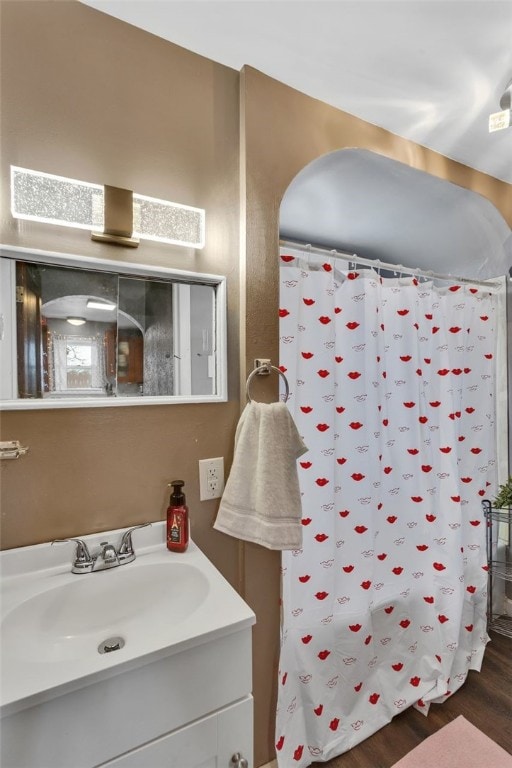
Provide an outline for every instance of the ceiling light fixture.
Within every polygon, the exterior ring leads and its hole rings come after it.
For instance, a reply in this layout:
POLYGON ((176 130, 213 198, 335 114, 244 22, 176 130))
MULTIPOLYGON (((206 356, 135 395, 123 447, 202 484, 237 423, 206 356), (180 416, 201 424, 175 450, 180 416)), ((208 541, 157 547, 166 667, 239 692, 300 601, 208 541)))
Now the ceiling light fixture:
POLYGON ((205 213, 203 209, 137 194, 129 190, 107 185, 99 185, 15 166, 11 166, 11 210, 13 217, 26 220, 89 230, 94 240, 137 248, 140 239, 199 249, 205 246, 205 213))
POLYGON ((115 304, 98 301, 92 299, 88 299, 86 304, 87 308, 91 308, 106 311, 111 311, 115 310, 117 305, 115 304))
POLYGON ((494 113, 489 116, 489 133, 507 128, 512 125, 512 78, 508 83, 500 99, 500 103, 501 111, 494 113))
POLYGON ((66 321, 70 324, 74 326, 80 326, 86 323, 86 319, 82 317, 70 316, 66 317, 66 321))

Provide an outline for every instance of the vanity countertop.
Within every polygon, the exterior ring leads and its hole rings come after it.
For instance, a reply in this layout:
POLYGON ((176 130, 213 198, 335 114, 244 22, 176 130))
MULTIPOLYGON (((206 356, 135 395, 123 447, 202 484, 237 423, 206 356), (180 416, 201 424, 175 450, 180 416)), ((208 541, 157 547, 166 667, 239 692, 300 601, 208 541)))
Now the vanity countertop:
MULTIPOLYGON (((165 544, 165 522, 159 521, 134 533, 135 561, 109 570, 86 574, 71 574, 74 543, 53 545, 47 543, 0 552, 1 592, 1 668, 0 711, 2 717, 93 683, 250 627, 255 621, 255 614, 192 541, 184 554, 169 552, 165 544), (100 654, 98 647, 105 639, 120 638, 125 644, 118 650, 100 654)), ((102 541, 118 542, 125 529, 82 536, 92 552, 102 541)))

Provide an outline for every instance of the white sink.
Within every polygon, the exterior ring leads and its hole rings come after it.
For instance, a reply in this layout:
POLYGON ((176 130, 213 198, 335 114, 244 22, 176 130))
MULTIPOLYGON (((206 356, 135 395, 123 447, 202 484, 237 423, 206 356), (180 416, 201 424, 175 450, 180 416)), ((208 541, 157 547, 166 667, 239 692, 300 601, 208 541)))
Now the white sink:
POLYGON ((196 566, 184 563, 144 563, 136 565, 136 561, 116 568, 89 574, 74 575, 73 580, 59 585, 61 579, 49 580, 47 590, 26 600, 9 612, 2 623, 2 652, 4 656, 32 662, 58 662, 82 658, 86 655, 98 653, 98 644, 112 636, 121 636, 125 644, 134 642, 138 633, 148 631, 156 623, 171 626, 193 614, 206 599, 209 589, 207 577, 196 566))
MULTIPOLYGON (((94 682, 195 646, 254 623, 254 614, 192 541, 184 554, 170 553, 165 547, 165 524, 159 521, 134 534, 135 561, 112 569, 85 574, 71 574, 74 545, 52 547, 50 543, 1 552, 1 664, 0 709, 3 716, 94 682), (107 653, 99 653, 99 645, 112 638, 121 638, 120 648, 107 653)), ((104 539, 118 545, 123 529, 83 537, 92 552, 104 539)))

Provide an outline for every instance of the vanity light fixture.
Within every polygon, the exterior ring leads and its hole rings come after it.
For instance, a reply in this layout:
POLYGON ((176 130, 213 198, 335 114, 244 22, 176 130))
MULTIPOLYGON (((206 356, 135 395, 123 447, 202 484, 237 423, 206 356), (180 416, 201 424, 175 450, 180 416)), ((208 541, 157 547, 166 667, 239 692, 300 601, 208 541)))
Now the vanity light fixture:
POLYGON ((80 326, 86 323, 86 319, 82 317, 68 316, 65 320, 70 324, 74 326, 80 326))
POLYGON ((199 249, 203 248, 205 243, 205 210, 194 207, 133 193, 133 191, 107 185, 103 186, 69 178, 18 167, 11 165, 11 210, 13 217, 26 220, 89 230, 94 240, 137 248, 140 239, 199 249))
POLYGON ((87 308, 91 308, 106 311, 111 311, 115 310, 117 305, 115 304, 95 300, 91 299, 88 299, 86 304, 87 308))

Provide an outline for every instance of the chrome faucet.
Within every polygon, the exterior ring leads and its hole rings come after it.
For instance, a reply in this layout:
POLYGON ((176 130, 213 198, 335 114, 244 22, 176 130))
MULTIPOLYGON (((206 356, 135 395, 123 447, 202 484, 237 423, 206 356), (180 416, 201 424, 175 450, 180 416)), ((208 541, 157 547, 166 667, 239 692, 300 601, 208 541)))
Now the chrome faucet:
POLYGON ((100 547, 101 549, 97 557, 97 560, 103 560, 104 566, 102 567, 113 567, 119 564, 118 558, 118 554, 114 546, 108 542, 101 542, 100 547))
POLYGON ((76 547, 75 556, 72 567, 72 573, 82 574, 95 572, 116 567, 133 561, 136 557, 132 541, 132 532, 143 527, 151 526, 151 522, 135 526, 123 533, 120 544, 118 549, 112 544, 106 541, 100 543, 98 551, 91 555, 86 543, 82 539, 72 538, 53 540, 51 544, 73 541, 76 543, 76 547))

